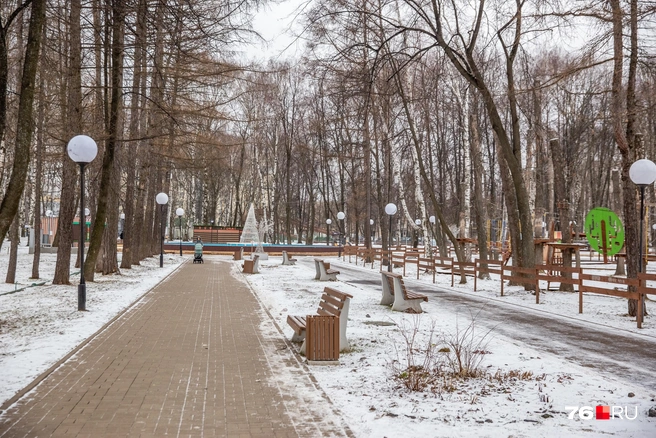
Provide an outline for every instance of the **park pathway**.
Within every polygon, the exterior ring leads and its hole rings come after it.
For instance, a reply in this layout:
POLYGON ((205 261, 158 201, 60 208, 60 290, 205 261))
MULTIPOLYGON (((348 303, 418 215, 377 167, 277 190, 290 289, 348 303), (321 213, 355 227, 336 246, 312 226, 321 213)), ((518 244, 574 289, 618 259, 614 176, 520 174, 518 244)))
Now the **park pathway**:
POLYGON ((0 418, 0 437, 60 436, 65 437, 157 437, 167 436, 232 437, 307 437, 352 435, 333 406, 289 348, 283 336, 240 276, 233 263, 207 256, 204 264, 186 263, 40 383, 11 406, 0 418))

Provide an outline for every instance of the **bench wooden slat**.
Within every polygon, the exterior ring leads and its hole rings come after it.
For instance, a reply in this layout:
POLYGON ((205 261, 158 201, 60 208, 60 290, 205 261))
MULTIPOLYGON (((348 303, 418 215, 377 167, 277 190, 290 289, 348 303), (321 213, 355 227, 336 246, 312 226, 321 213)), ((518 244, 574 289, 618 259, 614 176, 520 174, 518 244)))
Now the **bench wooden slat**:
POLYGON ((288 315, 287 322, 294 330, 299 335, 305 330, 306 326, 306 318, 302 316, 300 316, 288 315))
POLYGON ((322 260, 316 258, 314 259, 315 265, 315 269, 316 273, 315 275, 315 279, 321 281, 337 281, 337 276, 340 272, 334 269, 330 269, 330 265, 322 260))
POLYGON ((330 310, 334 309, 339 312, 343 306, 345 300, 337 298, 331 296, 327 294, 323 294, 319 307, 322 308, 330 309, 330 310))
MULTIPOLYGON (((348 315, 349 303, 353 296, 329 287, 325 287, 317 309, 316 314, 320 316, 328 316, 337 317, 339 328, 339 338, 340 352, 350 348, 346 334, 346 327, 348 319, 348 315)), ((307 329, 307 321, 305 316, 288 315, 287 322, 294 330, 295 334, 291 341, 298 342, 304 341, 307 329)), ((305 342, 301 348, 301 352, 305 352, 305 342)))
MULTIPOLYGON (((389 286, 389 292, 393 297, 392 310, 399 311, 407 311, 411 310, 419 313, 423 312, 420 303, 422 301, 428 301, 428 297, 422 294, 411 292, 407 290, 403 281, 403 277, 399 274, 386 272, 381 272, 384 281, 387 281, 389 286)), ((381 304, 389 304, 390 297, 386 296, 387 290, 383 284, 383 299, 381 300, 381 304)))

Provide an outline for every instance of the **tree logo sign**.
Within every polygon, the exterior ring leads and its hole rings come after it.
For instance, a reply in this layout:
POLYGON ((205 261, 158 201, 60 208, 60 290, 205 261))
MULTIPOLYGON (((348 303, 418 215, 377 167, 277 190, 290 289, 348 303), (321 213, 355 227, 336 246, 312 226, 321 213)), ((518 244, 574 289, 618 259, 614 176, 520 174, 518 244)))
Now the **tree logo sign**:
POLYGON ((619 218, 612 210, 602 207, 598 207, 591 210, 587 215, 585 221, 585 231, 587 240, 592 248, 596 251, 607 256, 611 256, 617 254, 623 248, 625 235, 622 222, 619 218))

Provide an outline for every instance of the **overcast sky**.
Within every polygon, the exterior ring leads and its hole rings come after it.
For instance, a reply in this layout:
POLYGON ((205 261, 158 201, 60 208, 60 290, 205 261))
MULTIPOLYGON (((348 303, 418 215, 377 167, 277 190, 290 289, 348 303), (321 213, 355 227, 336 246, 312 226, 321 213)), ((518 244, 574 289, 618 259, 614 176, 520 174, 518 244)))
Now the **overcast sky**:
POLYGON ((295 39, 294 34, 300 33, 300 28, 298 24, 298 18, 307 4, 309 0, 286 0, 277 2, 270 2, 263 6, 261 10, 256 14, 253 23, 253 27, 255 31, 259 32, 262 37, 266 39, 266 43, 255 43, 252 49, 247 52, 255 58, 264 59, 279 57, 282 59, 295 56, 299 50, 300 44, 295 43, 295 39))

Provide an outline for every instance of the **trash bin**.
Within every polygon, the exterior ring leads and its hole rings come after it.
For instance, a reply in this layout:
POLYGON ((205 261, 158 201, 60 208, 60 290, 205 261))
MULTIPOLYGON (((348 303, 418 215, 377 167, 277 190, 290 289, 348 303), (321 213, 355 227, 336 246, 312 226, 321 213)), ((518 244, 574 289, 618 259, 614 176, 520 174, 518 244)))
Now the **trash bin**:
POLYGON ((333 316, 307 315, 306 320, 306 348, 305 352, 308 362, 333 361, 338 361, 340 348, 339 343, 339 317, 333 316))

